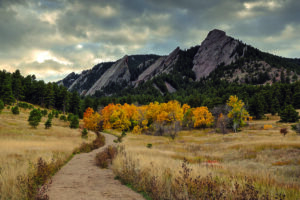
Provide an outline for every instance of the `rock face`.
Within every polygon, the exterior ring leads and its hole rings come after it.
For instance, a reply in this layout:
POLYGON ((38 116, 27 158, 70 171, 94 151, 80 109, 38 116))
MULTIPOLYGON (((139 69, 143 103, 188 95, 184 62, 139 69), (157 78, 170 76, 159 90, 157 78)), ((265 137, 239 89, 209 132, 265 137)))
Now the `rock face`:
POLYGON ((96 82, 87 92, 86 95, 94 95, 97 90, 101 90, 102 88, 106 86, 111 82, 118 82, 127 81, 127 83, 130 79, 130 74, 128 66, 128 56, 126 55, 121 59, 119 60, 108 69, 96 82))
POLYGON ((176 62, 178 58, 180 49, 178 46, 177 48, 172 51, 168 56, 163 56, 159 58, 156 62, 149 67, 142 73, 140 74, 138 78, 135 82, 134 84, 137 86, 140 82, 149 80, 155 76, 156 76, 163 73, 168 73, 172 70, 172 66, 177 63, 176 62))
POLYGON ((79 74, 75 74, 73 71, 72 73, 70 73, 67 77, 62 80, 58 82, 58 85, 63 85, 68 88, 72 85, 75 80, 77 80, 80 75, 79 74))
POLYGON ((219 64, 224 63, 226 66, 237 59, 237 55, 232 55, 239 43, 239 41, 227 36, 225 32, 220 30, 214 30, 210 31, 206 38, 202 43, 197 53, 194 58, 193 63, 193 70, 196 76, 196 80, 199 80, 200 78, 208 76, 219 64))

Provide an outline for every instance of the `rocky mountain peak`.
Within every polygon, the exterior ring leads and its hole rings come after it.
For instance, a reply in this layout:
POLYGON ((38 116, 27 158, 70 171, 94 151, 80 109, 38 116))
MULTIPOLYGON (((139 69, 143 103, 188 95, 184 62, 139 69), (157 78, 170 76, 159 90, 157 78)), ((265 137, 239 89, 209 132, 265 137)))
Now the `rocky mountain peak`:
POLYGON ((199 80, 200 78, 208 76, 216 67, 222 63, 226 65, 229 64, 237 59, 236 55, 232 55, 239 43, 240 42, 228 36, 227 37, 225 32, 217 29, 214 29, 208 33, 207 37, 202 43, 195 56, 193 62, 193 70, 196 76, 196 80, 199 80))

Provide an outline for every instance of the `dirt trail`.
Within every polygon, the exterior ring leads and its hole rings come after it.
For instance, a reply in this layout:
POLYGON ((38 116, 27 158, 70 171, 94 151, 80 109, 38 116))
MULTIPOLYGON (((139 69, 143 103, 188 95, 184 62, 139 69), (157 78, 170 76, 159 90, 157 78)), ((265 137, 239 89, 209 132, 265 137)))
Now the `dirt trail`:
POLYGON ((112 200, 118 199, 133 200, 144 199, 140 194, 136 193, 127 187, 121 184, 118 180, 114 180, 114 175, 111 169, 101 169, 95 165, 95 157, 98 152, 100 152, 109 145, 117 145, 112 141, 117 138, 108 134, 102 134, 106 137, 106 142, 105 146, 95 150, 89 153, 84 153, 76 155, 52 178, 52 182, 49 186, 47 194, 51 200, 98 200, 102 199, 109 200, 114 199, 112 200))

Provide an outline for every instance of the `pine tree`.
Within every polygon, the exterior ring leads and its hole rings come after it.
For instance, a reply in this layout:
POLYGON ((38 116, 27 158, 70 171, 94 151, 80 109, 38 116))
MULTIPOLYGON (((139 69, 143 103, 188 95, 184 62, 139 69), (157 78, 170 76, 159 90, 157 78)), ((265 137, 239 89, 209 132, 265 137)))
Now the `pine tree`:
POLYGON ((293 95, 293 105, 296 109, 300 109, 300 92, 296 93, 293 95))
POLYGON ((45 125, 45 129, 49 129, 52 125, 52 118, 48 118, 44 125, 45 125))
POLYGON ((22 77, 19 70, 16 70, 12 75, 12 91, 15 98, 17 101, 17 105, 19 100, 23 99, 24 96, 23 95, 24 89, 22 83, 22 77))
POLYGON ((19 108, 18 106, 15 106, 11 108, 11 110, 14 115, 18 115, 20 113, 19 108))
POLYGON ((6 104, 10 104, 14 102, 14 98, 12 92, 11 79, 10 74, 4 74, 4 77, 1 84, 2 88, 1 88, 2 90, 0 92, 1 96, 0 97, 3 101, 6 104))
POLYGON ((264 104, 263 106, 264 101, 263 97, 259 94, 256 94, 252 99, 251 97, 250 103, 250 107, 249 111, 252 116, 255 116, 256 119, 261 119, 264 115, 264 104))
POLYGON ((69 112, 73 113, 74 115, 78 115, 80 110, 80 98, 78 93, 77 92, 73 92, 71 96, 70 103, 70 107, 69 112))
POLYGON ((53 107, 55 104, 55 98, 54 94, 53 85, 50 83, 48 83, 46 87, 46 90, 45 103, 46 108, 51 108, 49 109, 53 108, 53 107))
POLYGON ((41 122, 42 115, 40 111, 40 110, 37 109, 33 109, 30 113, 30 115, 28 119, 29 125, 30 125, 34 128, 36 128, 39 124, 40 120, 41 122))
POLYGON ((297 122, 299 118, 299 114, 298 113, 294 108, 292 105, 287 105, 289 106, 286 106, 284 110, 280 112, 280 116, 281 120, 279 121, 284 122, 297 122))
POLYGON ((0 113, 1 113, 5 106, 2 100, 0 98, 0 113))
POLYGON ((77 115, 74 115, 72 118, 71 122, 70 123, 70 128, 77 129, 79 126, 79 120, 77 115))
POLYGON ((271 107, 271 111, 270 109, 272 115, 276 115, 275 114, 280 112, 280 105, 278 100, 276 97, 272 99, 271 107))

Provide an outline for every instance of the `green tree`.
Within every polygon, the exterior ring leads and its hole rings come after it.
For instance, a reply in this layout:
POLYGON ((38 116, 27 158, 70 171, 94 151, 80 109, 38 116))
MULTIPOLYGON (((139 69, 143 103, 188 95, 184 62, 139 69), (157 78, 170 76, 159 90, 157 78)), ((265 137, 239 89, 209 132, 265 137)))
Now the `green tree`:
POLYGON ((261 119, 264 115, 264 99, 262 95, 258 94, 256 94, 252 99, 251 97, 250 103, 250 107, 249 111, 252 116, 255 116, 256 119, 261 119))
POLYGON ((300 92, 298 92, 294 94, 293 97, 293 105, 296 109, 300 109, 300 92))
POLYGON ((11 108, 11 110, 14 115, 18 115, 20 113, 19 108, 18 106, 15 106, 11 108))
POLYGON ((46 108, 50 108, 50 109, 54 107, 55 103, 55 101, 54 103, 55 99, 53 87, 52 83, 48 83, 46 87, 46 90, 45 103, 46 108))
POLYGON ((72 114, 77 115, 79 114, 80 106, 80 97, 78 93, 77 92, 73 92, 71 96, 70 103, 70 107, 69 112, 74 113, 72 114))
POLYGON ((270 110, 272 115, 276 115, 275 114, 280 112, 280 105, 278 99, 275 97, 272 99, 271 108, 270 110))
POLYGON ((81 137, 85 139, 89 138, 88 137, 88 132, 86 128, 85 127, 82 131, 82 133, 81 137))
POLYGON ((72 118, 71 122, 70 123, 70 128, 77 129, 79 126, 79 120, 77 115, 74 115, 72 118))
POLYGON ((19 101, 20 100, 25 96, 23 96, 24 90, 22 83, 22 77, 19 70, 16 70, 12 75, 12 91, 14 96, 17 101, 17 105, 19 101))
POLYGON ((1 94, 0 98, 2 99, 5 104, 10 104, 14 102, 14 99, 12 91, 11 80, 10 74, 4 74, 3 81, 2 79, 1 85, 1 89, 0 94, 1 94))
POLYGON ((31 127, 35 128, 39 125, 39 121, 40 123, 42 116, 42 112, 41 114, 40 110, 36 109, 33 109, 30 113, 28 120, 30 126, 33 126, 31 127))
POLYGON ((286 106, 284 110, 280 112, 280 116, 281 120, 279 121, 284 122, 297 122, 299 118, 299 114, 298 113, 294 108, 292 105, 287 105, 289 106, 286 106))
POLYGON ((0 113, 1 113, 5 106, 3 101, 0 99, 0 113))
POLYGON ((49 129, 52 125, 52 118, 48 118, 44 125, 45 125, 45 129, 49 129))

